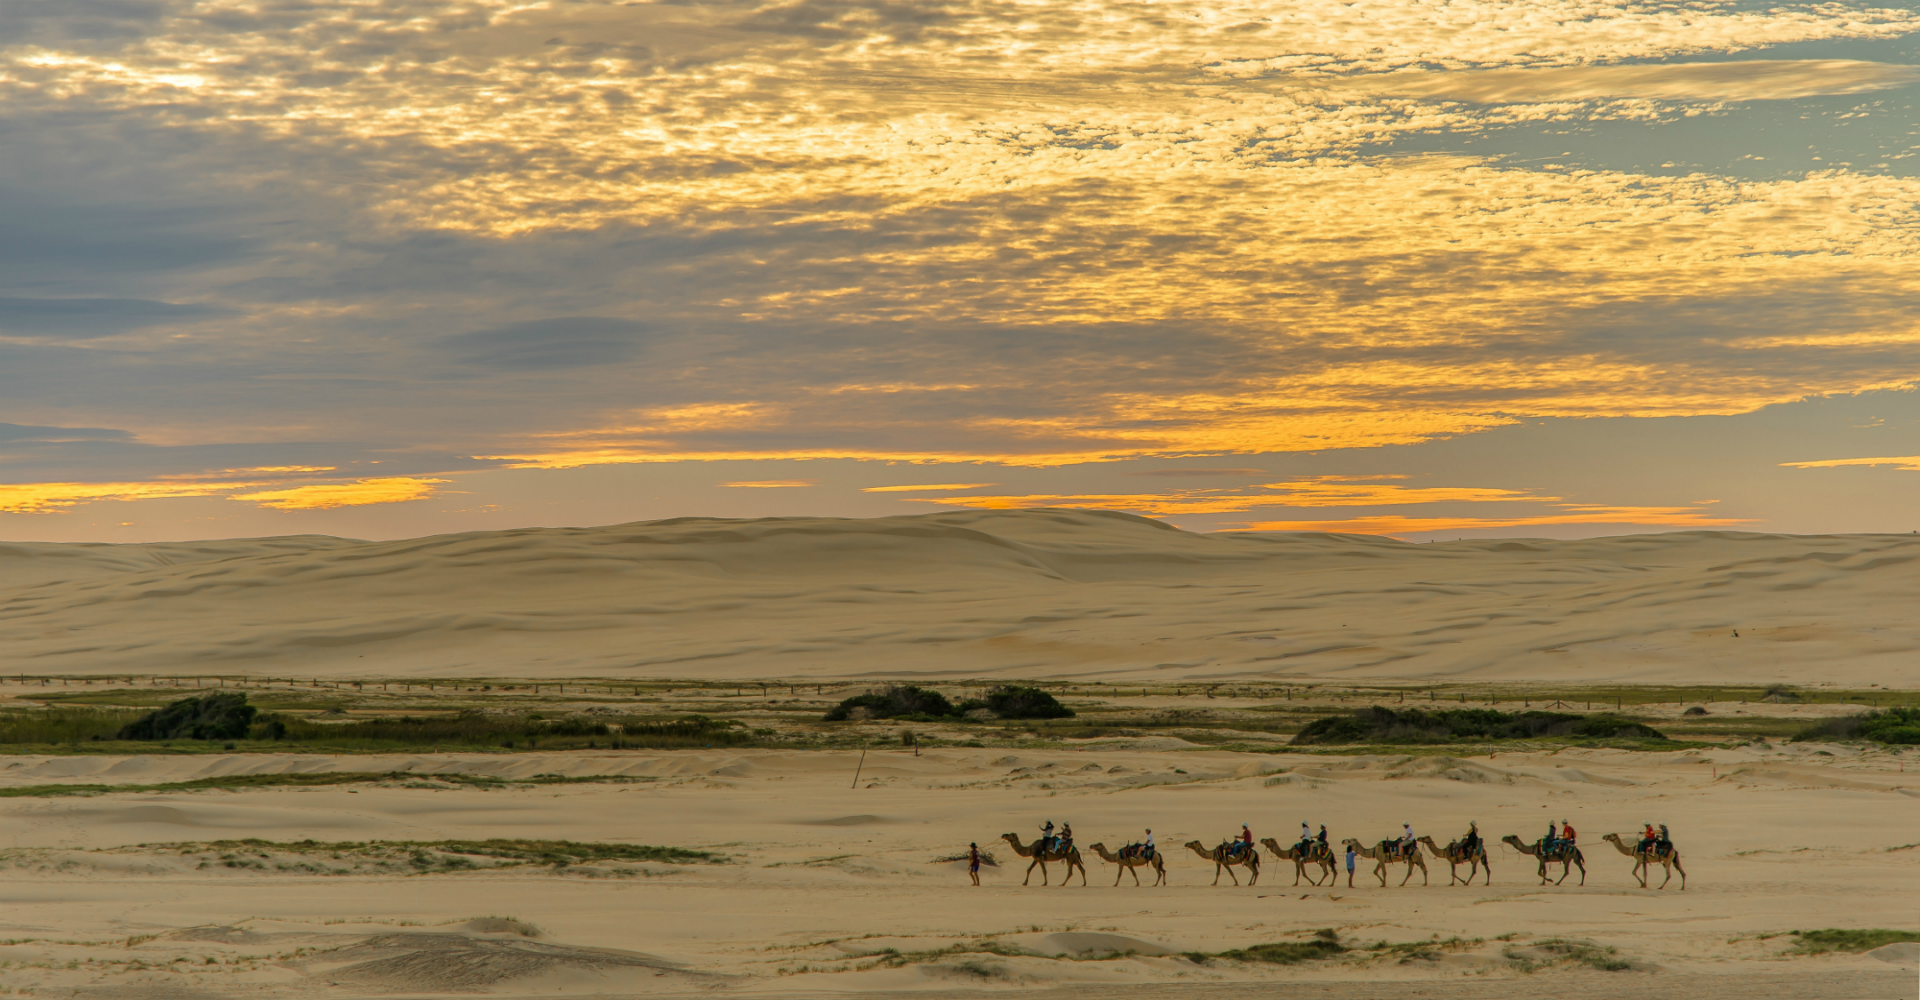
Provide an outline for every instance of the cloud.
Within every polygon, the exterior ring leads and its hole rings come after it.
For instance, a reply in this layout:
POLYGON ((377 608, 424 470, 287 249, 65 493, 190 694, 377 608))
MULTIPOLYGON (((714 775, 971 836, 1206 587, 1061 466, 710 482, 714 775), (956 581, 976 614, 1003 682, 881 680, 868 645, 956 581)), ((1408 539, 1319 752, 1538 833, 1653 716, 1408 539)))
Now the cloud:
POLYGON ((506 371, 521 371, 605 365, 626 361, 637 355, 645 345, 650 326, 639 322, 608 317, 572 316, 522 322, 449 336, 441 343, 459 363, 506 371))
POLYGON ((724 487, 762 489, 795 488, 811 487, 819 484, 817 480, 805 479, 793 479, 791 480, 745 481, 728 482, 719 484, 724 487))
POLYGON ((996 483, 952 483, 948 484, 904 485, 861 488, 861 492, 872 493, 938 491, 952 491, 982 488, 1000 485, 996 483))
POLYGON ((117 483, 58 483, 0 484, 0 512, 22 514, 51 513, 89 502, 103 500, 124 501, 207 496, 250 485, 242 483, 142 482, 117 483))
POLYGON ((79 338, 106 336, 138 328, 225 314, 228 310, 203 305, 179 304, 143 299, 93 298, 0 298, 0 335, 48 335, 79 338))
POLYGON ((1673 528, 1730 527, 1755 523, 1752 519, 1710 517, 1690 507, 1589 507, 1574 513, 1530 515, 1508 517, 1415 517, 1388 515, 1343 519, 1250 521, 1226 530, 1248 531, 1329 532, 1399 536, 1451 531, 1567 525, 1640 525, 1673 528))
POLYGON ((1557 502, 1560 498, 1524 491, 1485 488, 1415 487, 1367 480, 1404 478, 1325 476, 1257 485, 1248 489, 1262 492, 1198 489, 1146 494, 1086 494, 907 498, 911 501, 994 510, 1048 507, 1087 507, 1127 511, 1155 516, 1234 513, 1277 506, 1306 508, 1446 503, 1529 502, 1557 502))
POLYGON ((1831 468, 1857 466, 1891 466, 1900 471, 1920 471, 1920 456, 1840 459, 1779 463, 1782 467, 1808 469, 1817 468, 1831 468))
POLYGON ((1265 470, 1255 469, 1213 468, 1177 468, 1175 469, 1159 469, 1125 473, 1129 476, 1178 478, 1195 477, 1237 477, 1266 475, 1265 470))
POLYGON ((1618 98, 1703 101, 1728 100, 1785 100, 1824 95, 1857 94, 1920 84, 1920 66, 1849 60, 1744 60, 1723 62, 1602 65, 1520 70, 1466 70, 1451 72, 1397 72, 1343 80, 1338 86, 1358 92, 1484 103, 1546 103, 1618 98))
POLYGON ((233 495, 227 499, 252 502, 261 506, 284 510, 320 510, 352 506, 399 503, 429 498, 435 495, 435 485, 450 482, 444 479, 426 479, 410 477, 393 477, 361 480, 344 484, 321 484, 233 495))
MULTIPOLYGON (((6 453, 10 478, 151 480, 206 469, 296 465, 428 476, 506 456, 522 466, 829 456, 1050 466, 1148 456, 1231 464, 1225 455, 1387 446, 1472 434, 1537 417, 1724 413, 1916 377, 1910 304, 1920 287, 1920 180, 1832 169, 1775 181, 1509 167, 1467 156, 1358 156, 1395 136, 1684 118, 1713 89, 1878 85, 1897 71, 1864 64, 1653 63, 1806 40, 1898 38, 1920 27, 1920 14, 1875 8, 1599 7, 1570 0, 1345 3, 1046 6, 990 0, 552 5, 503 0, 132 6, 8 4, 0 46, 0 277, 13 300, 147 303, 147 314, 30 320, 89 331, 165 318, 168 336, 0 344, 0 391, 14 420, 140 427, 145 441, 24 444, 6 453), (1413 72, 1556 95, 1549 104, 1472 107, 1333 89, 1413 72), (1626 88, 1694 97, 1576 97, 1626 88), (180 302, 224 312, 163 314, 180 302)), ((1167 492, 1125 502, 1230 506, 1248 497, 1167 492)), ((1105 496, 1065 481, 1034 495, 1105 496)), ((1294 490, 1274 503, 1332 502, 1294 490)))

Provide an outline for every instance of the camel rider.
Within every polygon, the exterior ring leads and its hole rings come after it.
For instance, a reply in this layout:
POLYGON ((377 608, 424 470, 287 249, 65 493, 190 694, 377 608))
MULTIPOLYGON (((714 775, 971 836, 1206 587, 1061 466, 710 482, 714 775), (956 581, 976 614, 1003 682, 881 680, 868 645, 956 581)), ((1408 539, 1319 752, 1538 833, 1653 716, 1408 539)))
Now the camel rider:
POLYGON ((1659 824, 1659 834, 1655 842, 1655 849, 1658 856, 1664 856, 1673 851, 1673 845, 1666 824, 1659 824))
POLYGON ((1072 842, 1073 838, 1070 822, 1062 824, 1057 850, 1062 854, 1069 854, 1073 848, 1072 842))
POLYGON ((1238 855, 1251 850, 1254 840, 1248 824, 1243 823, 1241 832, 1233 839, 1232 853, 1238 855))
POLYGON ((1321 824, 1315 839, 1320 853, 1324 856, 1330 857, 1331 855, 1327 829, 1324 824, 1321 824))
POLYGON ((1657 840, 1657 835, 1651 822, 1645 824, 1638 847, 1639 853, 1648 853, 1652 851, 1657 840))
POLYGON ((1415 852, 1415 836, 1409 823, 1403 822, 1403 835, 1399 845, 1402 856, 1411 857, 1415 852))
POLYGON ((1557 825, 1549 819, 1549 825, 1545 836, 1542 841, 1542 851, 1543 855, 1554 853, 1557 849, 1557 825))
POLYGON ((1561 841, 1564 847, 1570 850, 1576 847, 1577 837, 1575 829, 1570 824, 1570 820, 1562 819, 1563 829, 1561 835, 1561 841))
POLYGON ((1308 856, 1311 850, 1312 839, 1308 822, 1302 821, 1300 838, 1296 847, 1297 853, 1302 857, 1308 856))
POLYGON ((1145 838, 1144 842, 1141 846, 1141 855, 1149 860, 1153 858, 1155 854, 1154 838, 1150 828, 1145 830, 1145 838))
POLYGON ((1043 834, 1038 847, 1041 852, 1051 852, 1055 841, 1054 832, 1055 824, 1049 819, 1041 829, 1043 834))
POLYGON ((1468 832, 1461 840, 1461 849, 1465 856, 1471 857, 1477 853, 1480 843, 1480 839, 1477 829, 1477 822, 1470 822, 1470 828, 1468 832))

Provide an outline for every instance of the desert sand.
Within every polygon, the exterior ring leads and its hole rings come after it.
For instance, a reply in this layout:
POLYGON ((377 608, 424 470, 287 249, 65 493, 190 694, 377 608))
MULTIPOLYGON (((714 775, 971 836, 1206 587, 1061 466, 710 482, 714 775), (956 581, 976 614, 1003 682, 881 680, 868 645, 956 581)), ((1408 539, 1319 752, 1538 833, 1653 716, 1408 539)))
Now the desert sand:
POLYGON ((1920 537, 1687 533, 1571 541, 1509 540, 1422 544, 1344 535, 1192 535, 1137 516, 1025 510, 875 519, 680 520, 587 529, 533 529, 386 542, 293 538, 145 545, 0 545, 0 640, 9 654, 0 699, 15 707, 84 693, 89 704, 170 696, 166 675, 233 678, 292 703, 350 689, 356 714, 483 706, 494 711, 610 711, 581 691, 419 691, 420 679, 632 679, 623 711, 720 713, 784 741, 839 697, 881 680, 1036 679, 1077 682, 1067 700, 1141 715, 1178 711, 1228 727, 1060 739, 1035 731, 919 727, 944 744, 914 754, 885 723, 859 723, 782 748, 377 754, 179 752, 0 757, 0 991, 109 1000, 425 996, 935 996, 1017 991, 1070 1000, 1278 998, 1913 997, 1919 945, 1811 956, 1793 952, 1798 928, 1915 928, 1920 885, 1920 752, 1778 741, 1780 732, 1870 703, 1910 701, 1920 640, 1920 537), (1543 699, 1538 685, 1754 685, 1845 686, 1856 703, 1711 701, 1712 690, 1645 698, 1632 711, 1699 745, 1672 752, 1540 746, 1462 756, 1301 753, 1251 722, 1355 707, 1448 682, 1543 699), (1289 843, 1303 820, 1371 844, 1407 823, 1444 844, 1476 821, 1492 847, 1491 884, 1453 885, 1445 863, 1326 885, 1297 884, 1291 865, 1269 860, 1256 884, 1234 886, 1182 843, 1215 844, 1240 827, 1289 843), (713 855, 535 865, 444 842, 495 838, 657 845, 713 855), (1643 889, 1602 834, 1670 824, 1688 877, 1643 889), (1031 837, 1046 820, 1072 822, 1089 865, 1088 885, 1056 866, 1032 882, 1000 835, 1031 837), (1553 819, 1580 830, 1587 872, 1547 886, 1501 836, 1532 842, 1553 819), (356 784, 182 791, 147 786, 211 777, 290 772, 365 773, 356 784), (1153 828, 1170 884, 1136 886, 1094 855, 1153 828), (1292 965, 1187 956, 1330 937, 1348 951, 1292 965), (975 889, 952 857, 973 841, 1001 860, 975 889), (581 777, 594 781, 481 787, 433 776, 581 777), (820 681, 815 691, 716 690, 714 680, 820 681), (56 783, 115 786, 97 794, 17 794, 56 783), (371 679, 364 689, 314 685, 313 678, 371 679), (640 680, 704 681, 683 693, 640 680))
POLYGON ((1786 931, 1809 926, 1911 926, 1920 885, 1920 851, 1913 844, 1920 786, 1903 769, 1920 755, 1789 745, 1735 750, 1660 755, 1595 749, 1461 758, 1138 752, 1112 746, 1017 752, 957 749, 869 753, 854 788, 855 754, 766 750, 487 755, 104 757, 14 758, 0 775, 7 787, 84 779, 136 784, 289 768, 412 771, 424 779, 321 788, 8 799, 0 815, 7 942, 0 949, 0 988, 86 996, 646 995, 715 992, 762 995, 1060 989, 1063 996, 1396 996, 1416 982, 1450 996, 1698 996, 1911 996, 1914 945, 1867 954, 1788 959, 1786 931), (1292 866, 1269 862, 1256 885, 1235 888, 1180 843, 1217 841, 1243 823, 1286 841, 1302 820, 1327 823, 1333 836, 1378 840, 1406 821, 1444 841, 1476 820, 1487 835, 1533 837, 1548 819, 1574 819, 1586 851, 1587 877, 1541 887, 1529 860, 1496 846, 1491 885, 1451 886, 1445 864, 1383 888, 1364 863, 1352 887, 1296 885, 1292 866), (719 852, 722 864, 617 863, 453 871, 372 865, 279 847, 208 841, 427 841, 478 836, 664 843, 719 852), (1032 882, 997 836, 1031 832, 1045 819, 1072 821, 1082 845, 1117 844, 1151 826, 1167 851, 1168 887, 1113 885, 1115 868, 1090 858, 1090 885, 1032 882), (1600 839, 1648 820, 1672 823, 1689 876, 1686 888, 1638 888, 1627 860, 1600 839), (1323 927, 1360 949, 1382 940, 1403 947, 1287 967, 1178 957, 1304 937, 1323 927), (620 774, 645 781, 495 790, 430 787, 434 772, 620 774), (1611 950, 1625 972, 1556 965, 1525 973, 1515 964, 1556 938, 1611 950), (975 841, 1003 862, 972 889, 960 864, 930 863, 975 841), (1243 992, 1136 989, 1238 985, 1243 992))
POLYGON ((1376 536, 1192 534, 1137 516, 1088 510, 960 511, 875 519, 682 519, 594 528, 523 529, 372 543, 314 536, 128 545, 0 544, 0 634, 13 672, 81 675, 182 673, 324 677, 478 676, 744 679, 1036 677, 1166 682, 1294 679, 1710 683, 1883 684, 1915 666, 1920 630, 1920 535, 1787 536, 1730 532, 1690 532, 1570 541, 1480 540, 1414 545, 1376 536))

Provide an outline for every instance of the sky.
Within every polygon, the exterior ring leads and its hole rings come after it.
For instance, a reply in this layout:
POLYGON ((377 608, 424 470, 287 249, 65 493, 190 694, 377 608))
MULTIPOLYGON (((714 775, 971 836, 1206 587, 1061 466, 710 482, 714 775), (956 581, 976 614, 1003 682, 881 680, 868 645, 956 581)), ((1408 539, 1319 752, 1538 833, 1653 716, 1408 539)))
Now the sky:
POLYGON ((370 538, 689 516, 873 516, 1051 505, 1126 510, 1201 531, 1342 531, 1426 539, 1711 529, 1813 533, 1920 529, 1920 0, 1875 5, 1537 0, 614 2, 607 0, 8 0, 0 5, 0 539, 121 542, 311 533, 370 538))

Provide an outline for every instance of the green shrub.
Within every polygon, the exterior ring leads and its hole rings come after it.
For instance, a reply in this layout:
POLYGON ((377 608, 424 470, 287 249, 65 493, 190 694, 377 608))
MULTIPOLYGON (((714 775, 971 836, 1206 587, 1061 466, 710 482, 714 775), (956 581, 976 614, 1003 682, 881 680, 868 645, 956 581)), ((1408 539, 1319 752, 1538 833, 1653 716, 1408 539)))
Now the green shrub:
POLYGON ((1797 940, 1794 951, 1806 954, 1817 954, 1835 951, 1858 953, 1872 950, 1895 942, 1920 941, 1920 932, 1879 929, 1829 929, 1794 931, 1797 940))
POLYGON ((1640 723, 1609 714, 1587 716, 1541 711, 1505 712, 1490 709, 1400 710, 1374 706, 1348 715, 1328 717, 1309 723, 1291 742, 1297 745, 1365 743, 1388 744, 1451 743, 1464 741, 1574 737, 1600 739, 1636 738, 1665 739, 1664 734, 1640 723))
POLYGON ((1074 717, 1074 711, 1062 705, 1052 696, 1039 688, 1013 685, 1005 685, 989 690, 984 705, 999 717, 1013 719, 1046 719, 1074 717))
POLYGON ((1897 707, 1879 711, 1827 719, 1793 736, 1794 741, 1870 740, 1887 744, 1904 745, 1920 744, 1920 708, 1897 707))
POLYGON ((824 715, 824 721, 844 721, 850 718, 855 709, 865 708, 871 718, 886 719, 910 716, 917 716, 930 720, 957 715, 957 709, 939 692, 910 685, 894 685, 877 692, 870 692, 844 700, 824 715))
POLYGON ((258 710, 248 704, 246 694, 236 692, 219 692, 176 701, 123 727, 115 737, 122 740, 163 740, 167 739, 230 740, 246 738, 258 710))

